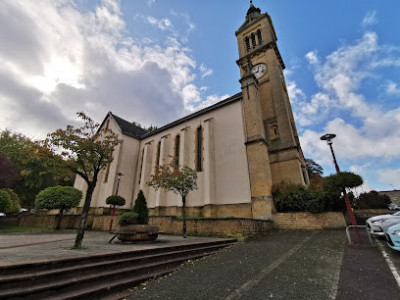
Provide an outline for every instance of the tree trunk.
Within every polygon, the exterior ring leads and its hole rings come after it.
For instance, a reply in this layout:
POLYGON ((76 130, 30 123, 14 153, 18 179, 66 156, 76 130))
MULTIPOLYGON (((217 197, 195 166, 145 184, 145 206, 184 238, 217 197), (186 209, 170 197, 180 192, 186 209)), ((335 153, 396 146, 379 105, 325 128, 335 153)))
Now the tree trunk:
POLYGON ((64 210, 62 209, 60 209, 60 211, 58 221, 56 226, 56 230, 60 230, 61 227, 61 223, 64 210))
POLYGON ((79 226, 76 237, 75 242, 73 247, 76 248, 80 248, 81 246, 85 231, 88 214, 90 207, 91 200, 92 196, 95 186, 93 183, 89 185, 88 186, 86 193, 85 200, 82 212, 79 226))
POLYGON ((183 203, 182 210, 183 227, 183 238, 186 238, 187 237, 186 232, 186 196, 182 196, 182 205, 183 203))

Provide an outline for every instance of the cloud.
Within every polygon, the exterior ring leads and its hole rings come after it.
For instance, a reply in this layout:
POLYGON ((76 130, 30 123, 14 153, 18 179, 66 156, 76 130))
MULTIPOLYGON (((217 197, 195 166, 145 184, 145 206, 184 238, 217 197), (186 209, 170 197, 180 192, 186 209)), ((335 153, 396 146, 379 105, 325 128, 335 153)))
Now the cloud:
POLYGON ((386 185, 390 186, 397 189, 400 189, 400 183, 399 185, 400 179, 400 169, 384 169, 378 171, 379 179, 382 182, 386 183, 386 185))
MULTIPOLYGON (((104 0, 92 11, 80 12, 72 2, 64 0, 40 0, 36 1, 0 1, 0 82, 0 129, 8 128, 29 135, 44 137, 46 133, 75 122, 75 112, 83 110, 99 122, 110 110, 128 120, 147 125, 151 124, 162 125, 220 97, 215 95, 199 97, 206 90, 194 84, 197 63, 191 55, 191 50, 183 46, 181 41, 172 35, 166 37, 163 46, 157 44, 152 40, 138 41, 127 35, 125 22, 118 0, 104 0)), ((155 20, 155 25, 173 28, 172 23, 166 19, 155 20)))
POLYGON ((172 28, 172 24, 170 20, 168 18, 158 19, 155 18, 151 16, 147 16, 149 17, 146 17, 146 21, 150 24, 164 31, 170 28, 172 28))
POLYGON ((379 22, 378 21, 376 15, 376 11, 371 11, 370 13, 369 11, 363 19, 362 22, 362 26, 370 26, 375 24, 379 22))
POLYGON ((147 0, 147 4, 150 8, 151 7, 156 3, 156 0, 147 0))
POLYGON ((394 82, 389 80, 387 83, 386 88, 386 93, 392 95, 400 95, 400 88, 399 88, 397 83, 394 82))
POLYGON ((199 69, 201 73, 201 77, 204 78, 213 74, 213 70, 209 68, 208 68, 203 64, 201 64, 199 68, 199 69))
POLYGON ((319 61, 317 55, 317 53, 313 51, 309 52, 305 55, 305 56, 307 60, 308 60, 310 64, 317 64, 319 61))
MULTIPOLYGON (((375 82, 376 91, 383 86, 379 82, 385 81, 385 92, 390 95, 397 95, 400 90, 396 82, 384 78, 381 68, 399 68, 399 47, 387 45, 380 45, 378 35, 373 32, 365 32, 360 39, 340 47, 325 57, 319 57, 317 51, 310 51, 305 56, 318 88, 317 92, 310 96, 305 94, 295 81, 288 81, 288 91, 290 95, 296 121, 299 125, 300 137, 303 150, 306 156, 311 158, 330 169, 332 168, 332 159, 329 149, 326 144, 319 140, 324 133, 333 133, 338 134, 334 141, 334 149, 340 163, 347 168, 357 169, 366 181, 363 189, 372 189, 373 183, 377 184, 378 173, 384 164, 389 164, 399 160, 400 133, 397 129, 400 125, 400 108, 398 104, 390 109, 384 109, 373 96, 367 97, 363 90, 367 84, 371 89, 370 81, 375 82), (370 168, 357 168, 354 166, 363 166, 370 163, 370 168)), ((371 14, 371 18, 376 15, 371 14)))

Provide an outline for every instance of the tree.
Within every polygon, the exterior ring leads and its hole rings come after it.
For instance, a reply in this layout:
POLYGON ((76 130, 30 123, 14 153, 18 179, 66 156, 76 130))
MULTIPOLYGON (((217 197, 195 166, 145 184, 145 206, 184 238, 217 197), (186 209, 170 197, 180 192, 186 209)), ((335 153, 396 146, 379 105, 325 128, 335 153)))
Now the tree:
POLYGON ((323 178, 322 176, 323 172, 323 168, 317 163, 311 159, 306 159, 306 167, 307 171, 310 181, 309 189, 313 191, 321 191, 322 187, 322 182, 323 178))
POLYGON ((96 123, 82 112, 78 112, 78 116, 84 121, 84 125, 78 128, 68 125, 65 130, 59 129, 48 136, 44 143, 51 153, 53 157, 61 157, 68 162, 68 167, 74 172, 83 178, 87 185, 86 193, 82 212, 78 230, 74 246, 76 248, 80 248, 83 240, 88 215, 93 192, 97 183, 99 172, 112 162, 113 158, 112 154, 116 145, 118 144, 118 136, 109 129, 104 128, 100 130, 100 124, 96 123))
POLYGON ((316 175, 322 176, 323 172, 323 168, 317 163, 311 159, 305 159, 306 163, 306 167, 309 178, 311 178, 316 175))
POLYGON ((161 188, 168 190, 180 195, 182 200, 182 207, 183 229, 183 237, 186 238, 186 197, 190 191, 197 189, 197 173, 192 169, 186 166, 180 169, 176 165, 173 160, 169 164, 161 166, 156 172, 156 173, 152 175, 148 184, 153 187, 157 190, 161 188))
POLYGON ((355 205, 357 208, 362 209, 374 209, 387 208, 388 206, 391 202, 390 197, 385 194, 379 194, 376 190, 375 192, 374 190, 367 193, 362 193, 357 197, 359 198, 354 199, 355 205))
POLYGON ((7 212, 5 213, 17 213, 21 207, 20 204, 20 200, 17 194, 11 189, 2 189, 5 191, 9 194, 10 198, 10 206, 7 212))
POLYGON ((9 194, 5 191, 4 190, 0 190, 0 212, 4 212, 5 213, 9 211, 12 204, 11 203, 11 198, 9 194))
POLYGON ((75 188, 68 186, 56 186, 47 188, 38 193, 35 200, 36 207, 39 209, 46 209, 50 210, 59 209, 60 214, 56 228, 56 230, 59 230, 61 226, 61 222, 63 214, 70 209, 79 205, 79 203, 82 197, 82 192, 75 188))
POLYGON ((14 164, 21 179, 10 186, 18 194, 23 205, 29 207, 33 207, 35 198, 38 192, 50 186, 63 185, 72 185, 74 180, 75 174, 65 167, 67 163, 61 159, 57 160, 51 159, 46 155, 39 155, 47 150, 38 142, 31 140, 23 135, 12 133, 8 130, 0 131, 0 152, 3 157, 14 164))
POLYGON ((20 178, 19 172, 17 166, 13 163, 1 155, 0 156, 0 188, 9 188, 13 186, 13 184, 17 182, 20 178))
POLYGON ((351 172, 339 172, 339 173, 328 176, 323 179, 323 186, 324 190, 336 190, 341 192, 344 189, 349 189, 354 188, 363 184, 363 180, 361 176, 358 175, 351 172))
POLYGON ((147 206, 146 199, 144 195, 142 190, 140 190, 138 194, 137 198, 134 205, 133 211, 137 213, 138 215, 138 224, 148 224, 149 220, 149 211, 147 206))
POLYGON ((339 173, 325 177, 322 183, 324 193, 327 200, 327 206, 334 210, 345 210, 345 202, 342 197, 341 194, 345 192, 349 189, 354 188, 363 184, 363 180, 361 176, 358 175, 351 172, 339 172, 339 173))
POLYGON ((124 198, 120 196, 116 195, 110 195, 112 196, 108 196, 106 200, 106 204, 110 205, 114 205, 113 206, 112 216, 110 222, 109 230, 111 233, 113 221, 115 213, 115 206, 121 206, 125 205, 126 202, 124 198))

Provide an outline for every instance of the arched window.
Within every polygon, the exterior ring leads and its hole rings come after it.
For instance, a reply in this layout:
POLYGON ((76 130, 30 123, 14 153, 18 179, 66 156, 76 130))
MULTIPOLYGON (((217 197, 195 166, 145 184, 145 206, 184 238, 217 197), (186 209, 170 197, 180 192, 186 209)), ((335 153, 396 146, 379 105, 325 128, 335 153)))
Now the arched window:
POLYGON ((254 49, 256 46, 256 38, 254 33, 252 33, 251 35, 252 45, 254 49))
POLYGON ((174 159, 175 167, 178 168, 179 166, 180 147, 180 135, 177 135, 175 139, 175 154, 174 159))
POLYGON ((161 141, 159 141, 157 145, 156 161, 156 165, 155 168, 157 172, 159 170, 160 162, 160 156, 161 152, 160 154, 161 146, 161 141))
POLYGON ((203 170, 203 165, 202 148, 202 141, 203 143, 202 136, 202 128, 200 125, 197 129, 196 140, 196 170, 200 172, 201 171, 203 170))
POLYGON ((250 44, 249 37, 246 37, 245 40, 246 50, 247 52, 250 51, 250 44))
POLYGON ((144 156, 144 147, 142 150, 141 162, 139 172, 140 172, 139 175, 139 179, 138 183, 140 184, 141 183, 142 173, 143 162, 144 156))
POLYGON ((106 168, 105 173, 104 179, 104 183, 108 182, 108 179, 110 171, 110 167, 111 163, 109 163, 106 168))
POLYGON ((258 44, 261 45, 262 43, 262 39, 261 30, 259 29, 257 30, 258 44))

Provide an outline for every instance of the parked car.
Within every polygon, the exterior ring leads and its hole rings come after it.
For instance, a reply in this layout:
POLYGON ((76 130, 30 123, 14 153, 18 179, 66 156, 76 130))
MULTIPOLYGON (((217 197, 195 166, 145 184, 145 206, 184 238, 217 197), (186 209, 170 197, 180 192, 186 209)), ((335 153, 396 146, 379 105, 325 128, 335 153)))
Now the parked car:
POLYGON ((393 249, 400 251, 400 223, 399 223, 389 227, 386 231, 385 235, 387 242, 388 245, 393 249))
POLYGON ((366 222, 367 226, 367 229, 370 234, 375 237, 384 237, 386 231, 390 226, 400 222, 400 212, 397 212, 393 214, 389 214, 381 215, 369 218, 366 222))
POLYGON ((392 211, 398 211, 400 210, 400 206, 394 203, 390 203, 388 206, 388 209, 392 211))
POLYGON ((0 217, 5 217, 7 215, 4 213, 0 212, 0 217))

